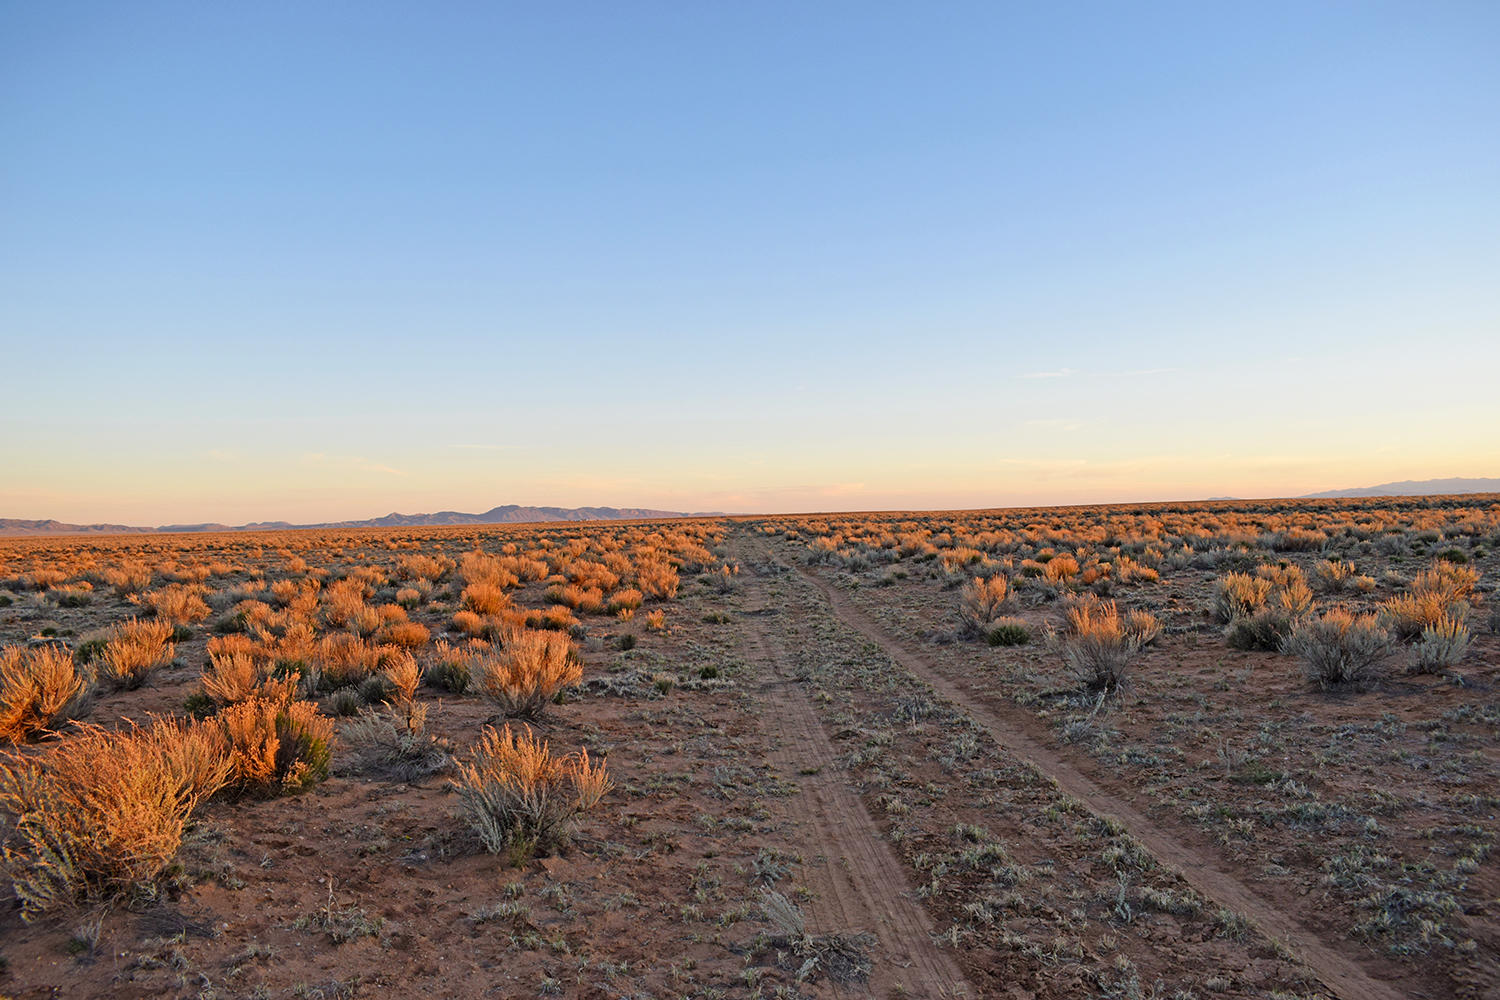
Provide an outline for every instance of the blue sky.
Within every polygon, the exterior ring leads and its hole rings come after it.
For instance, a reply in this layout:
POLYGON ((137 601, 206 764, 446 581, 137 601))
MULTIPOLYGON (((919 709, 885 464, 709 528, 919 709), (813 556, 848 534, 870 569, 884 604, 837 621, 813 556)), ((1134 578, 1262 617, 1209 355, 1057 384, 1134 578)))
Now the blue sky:
POLYGON ((8 375, 0 416, 0 516, 129 521, 315 519, 520 502, 740 510, 860 509, 1293 493, 1406 478, 1500 474, 1500 280, 1500 8, 1488 3, 924 5, 838 4, 16 4, 0 5, 0 341, 8 375))

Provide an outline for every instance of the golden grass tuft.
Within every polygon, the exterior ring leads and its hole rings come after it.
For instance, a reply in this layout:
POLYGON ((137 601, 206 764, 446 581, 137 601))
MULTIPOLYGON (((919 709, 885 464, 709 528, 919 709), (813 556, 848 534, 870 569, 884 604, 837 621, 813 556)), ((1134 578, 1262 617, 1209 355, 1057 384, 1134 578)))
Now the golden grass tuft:
POLYGON ((544 592, 544 599, 557 604, 563 605, 573 610, 588 614, 602 612, 605 606, 603 591, 597 588, 585 587, 573 584, 550 587, 544 592))
POLYGON ((644 596, 640 590, 633 588, 627 588, 618 591, 610 596, 607 606, 607 611, 625 620, 629 620, 630 615, 621 615, 622 612, 633 612, 639 608, 643 602, 644 596))
POLYGON ((472 667, 472 684, 497 703, 508 716, 536 719, 559 693, 582 679, 582 666, 573 643, 563 634, 553 631, 522 630, 508 635, 501 651, 476 658, 472 667))
POLYGON ((454 786, 473 826, 489 852, 508 854, 516 864, 536 854, 549 852, 569 839, 577 816, 597 804, 612 786, 605 761, 594 764, 585 750, 576 755, 552 756, 547 743, 539 740, 528 730, 518 735, 507 726, 498 731, 486 726, 475 749, 473 763, 461 764, 454 786))
POLYGON ((1469 600, 1480 576, 1475 569, 1440 560, 1429 569, 1419 574, 1411 583, 1406 594, 1394 597, 1380 604, 1379 613, 1382 624, 1403 641, 1413 641, 1422 637, 1427 630, 1439 628, 1447 620, 1454 620, 1461 624, 1466 620, 1469 610, 1469 600))
POLYGON ((49 732, 58 722, 81 715, 87 705, 93 679, 78 668, 71 654, 60 646, 48 645, 35 648, 0 647, 0 742, 19 743, 49 732))
POLYGON ((1008 602, 1010 594, 1007 578, 997 575, 987 578, 975 577, 960 590, 959 617, 963 630, 968 634, 977 634, 983 630, 984 626, 997 619, 1008 602))
POLYGON ((328 776, 334 742, 334 723, 314 703, 256 696, 229 707, 203 724, 231 765, 225 786, 235 794, 272 796, 305 790, 328 776))
POLYGON ((249 652, 236 650, 232 652, 210 653, 210 662, 203 672, 201 680, 202 693, 220 708, 244 702, 256 697, 284 703, 294 698, 299 681, 299 676, 293 673, 278 679, 271 677, 266 660, 249 652))
POLYGON ((675 567, 664 558, 654 557, 641 560, 636 569, 636 586, 646 597, 659 600, 667 600, 675 597, 679 586, 679 576, 675 567))
POLYGON ((201 621, 209 616, 211 610, 200 595, 201 587, 178 584, 173 584, 145 594, 142 598, 145 604, 151 608, 158 619, 174 625, 186 625, 201 621))
POLYGON ((498 584, 487 582, 476 582, 468 585, 462 592, 461 599, 464 608, 470 612, 480 615, 493 615, 510 606, 512 602, 508 593, 498 584))
POLYGON ((230 773, 230 764, 209 732, 201 727, 160 720, 149 728, 114 732, 90 725, 43 756, 0 755, 0 810, 13 817, 0 861, 20 903, 23 920, 82 904, 138 895, 151 889, 173 860, 190 816, 199 804, 219 790, 230 773))
POLYGON ((165 619, 143 620, 131 619, 115 627, 101 655, 104 676, 116 686, 127 689, 138 688, 151 673, 171 662, 175 652, 175 645, 170 641, 174 627, 165 619))
POLYGON ((1128 667, 1144 647, 1158 635, 1160 627, 1154 616, 1145 611, 1132 611, 1122 616, 1114 601, 1102 601, 1090 595, 1088 599, 1075 604, 1067 612, 1067 629, 1061 641, 1063 657, 1070 670, 1085 688, 1098 692, 1118 690, 1124 683, 1128 667))
POLYGON ((418 623, 404 621, 389 624, 380 632, 378 637, 381 642, 410 650, 418 649, 430 640, 430 632, 428 628, 418 623))

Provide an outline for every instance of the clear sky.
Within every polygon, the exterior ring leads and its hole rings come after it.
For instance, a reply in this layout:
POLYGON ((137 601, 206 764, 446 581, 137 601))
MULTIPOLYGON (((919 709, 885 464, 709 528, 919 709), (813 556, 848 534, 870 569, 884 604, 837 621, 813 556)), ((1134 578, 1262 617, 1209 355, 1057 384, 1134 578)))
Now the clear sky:
POLYGON ((514 503, 745 511, 969 506, 1294 493, 1412 478, 1500 475, 1500 11, 1496 2, 1074 3, 80 3, 0 3, 0 516, 136 523, 346 518, 514 503))

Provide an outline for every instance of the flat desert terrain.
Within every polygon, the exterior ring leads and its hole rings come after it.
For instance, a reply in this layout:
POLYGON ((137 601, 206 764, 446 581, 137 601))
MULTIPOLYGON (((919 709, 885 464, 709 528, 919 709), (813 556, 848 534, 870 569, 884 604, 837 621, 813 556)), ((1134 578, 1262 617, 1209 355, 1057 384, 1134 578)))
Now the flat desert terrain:
POLYGON ((1500 875, 1492 849, 1500 829, 1500 496, 1261 501, 501 526, 0 539, 0 837, 0 994, 13 997, 896 998, 1500 998, 1500 875))

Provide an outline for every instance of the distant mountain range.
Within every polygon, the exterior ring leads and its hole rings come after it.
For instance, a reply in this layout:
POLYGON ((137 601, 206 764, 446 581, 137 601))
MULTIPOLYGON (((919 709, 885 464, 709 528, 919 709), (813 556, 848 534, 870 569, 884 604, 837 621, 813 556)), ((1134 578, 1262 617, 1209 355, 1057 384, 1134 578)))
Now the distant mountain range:
MULTIPOLYGON (((1302 495, 1298 499, 1375 497, 1382 496, 1429 496, 1500 493, 1500 478, 1449 478, 1418 481, 1404 481, 1381 484, 1376 486, 1325 491, 1302 495)), ((1245 498, 1229 496, 1208 497, 1209 501, 1233 501, 1245 498)))
POLYGON ((1369 487, 1326 491, 1304 495, 1306 498, 1342 498, 1353 497, 1450 495, 1500 492, 1500 478, 1448 478, 1419 481, 1404 481, 1387 483, 1369 487))
POLYGON ((281 521, 252 523, 234 526, 217 523, 179 524, 154 527, 143 527, 114 524, 70 524, 51 519, 35 520, 0 518, 0 535, 98 534, 239 531, 268 531, 298 529, 337 529, 371 527, 405 527, 565 521, 598 521, 632 519, 654 519, 696 516, 679 512, 631 508, 593 507, 569 508, 519 506, 514 504, 499 506, 478 514, 448 511, 425 514, 392 513, 381 517, 364 520, 298 524, 281 521))

